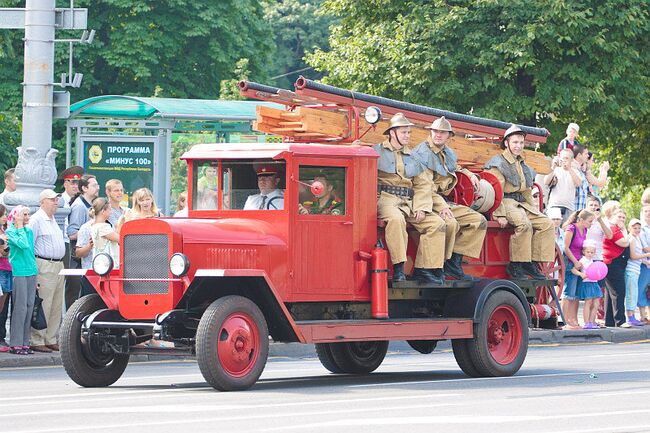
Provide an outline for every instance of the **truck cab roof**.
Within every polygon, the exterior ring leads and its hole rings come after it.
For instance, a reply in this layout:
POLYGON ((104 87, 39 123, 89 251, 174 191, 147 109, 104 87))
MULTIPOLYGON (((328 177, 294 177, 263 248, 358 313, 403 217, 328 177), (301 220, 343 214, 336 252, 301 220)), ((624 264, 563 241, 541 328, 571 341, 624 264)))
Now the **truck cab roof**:
POLYGON ((190 160, 235 159, 286 159, 287 155, 300 156, 327 157, 340 157, 344 158, 357 157, 378 157, 371 147, 360 145, 350 145, 314 143, 293 143, 289 142, 277 143, 266 143, 221 143, 199 144, 194 146, 183 155, 180 159, 190 160))

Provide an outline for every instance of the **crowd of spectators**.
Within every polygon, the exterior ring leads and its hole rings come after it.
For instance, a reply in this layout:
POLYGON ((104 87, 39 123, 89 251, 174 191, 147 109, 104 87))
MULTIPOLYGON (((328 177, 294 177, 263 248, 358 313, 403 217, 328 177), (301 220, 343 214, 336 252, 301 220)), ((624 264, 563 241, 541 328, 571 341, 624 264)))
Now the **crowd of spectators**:
MULTIPOLYGON (((119 231, 124 222, 135 219, 163 216, 156 204, 152 192, 146 188, 141 188, 133 192, 131 209, 123 205, 124 189, 120 179, 111 179, 104 184, 105 198, 101 194, 101 188, 95 176, 82 173, 84 168, 76 166, 65 170, 60 177, 63 181, 63 193, 58 193, 48 188, 39 194, 39 208, 31 215, 29 207, 18 205, 9 212, 3 202, 6 194, 17 190, 14 169, 6 170, 4 177, 5 189, 0 195, 0 352, 8 352, 19 355, 29 355, 35 352, 51 352, 59 350, 58 341, 59 328, 64 312, 80 297, 94 292, 94 288, 85 277, 64 277, 58 274, 64 268, 90 269, 95 254, 106 253, 112 257, 115 268, 119 267, 119 231), (42 306, 48 327, 38 331, 31 326, 32 314, 37 296, 42 299, 42 306), (71 209, 62 227, 57 223, 56 214, 60 206, 71 209), (9 338, 7 338, 7 320, 10 316, 9 338)), ((181 211, 186 204, 185 200, 177 211, 181 211)))
POLYGON ((565 319, 565 329, 596 329, 603 326, 628 328, 650 324, 650 302, 648 285, 650 281, 650 189, 646 189, 641 201, 642 208, 640 219, 632 218, 626 226, 627 216, 617 201, 608 201, 601 205, 600 191, 607 184, 608 161, 600 164, 597 177, 591 172, 594 162, 592 153, 578 141, 579 125, 572 123, 567 127, 566 136, 558 145, 557 156, 553 161, 553 170, 544 177, 544 184, 549 187, 547 215, 554 221, 556 242, 562 252, 566 267, 561 304, 565 319), (607 267, 607 275, 599 280, 593 280, 587 274, 587 269, 595 262, 603 262, 607 267), (578 313, 580 301, 584 301, 583 314, 583 325, 579 323, 578 313))

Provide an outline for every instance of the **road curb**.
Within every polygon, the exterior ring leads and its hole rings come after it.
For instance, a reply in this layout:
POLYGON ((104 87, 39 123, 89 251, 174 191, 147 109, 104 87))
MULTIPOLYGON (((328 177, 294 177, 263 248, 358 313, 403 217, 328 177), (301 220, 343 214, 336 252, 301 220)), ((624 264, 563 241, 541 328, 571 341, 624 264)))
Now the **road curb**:
MULTIPOLYGON (((650 341, 650 326, 628 329, 616 328, 608 328, 597 330, 531 330, 529 337, 529 344, 534 345, 550 345, 604 343, 625 343, 650 341)), ((43 367, 61 365, 61 359, 59 354, 55 352, 50 354, 39 353, 28 356, 20 356, 7 353, 0 353, 0 368, 37 367, 43 367)), ((269 356, 276 358, 303 358, 316 357, 315 349, 313 344, 288 343, 270 343, 269 356)), ((195 359, 190 356, 131 355, 131 362, 163 361, 172 360, 182 361, 195 359)), ((405 341, 392 341, 389 347, 390 352, 414 352, 405 341)), ((450 346, 448 342, 440 343, 439 348, 446 348, 450 346)))

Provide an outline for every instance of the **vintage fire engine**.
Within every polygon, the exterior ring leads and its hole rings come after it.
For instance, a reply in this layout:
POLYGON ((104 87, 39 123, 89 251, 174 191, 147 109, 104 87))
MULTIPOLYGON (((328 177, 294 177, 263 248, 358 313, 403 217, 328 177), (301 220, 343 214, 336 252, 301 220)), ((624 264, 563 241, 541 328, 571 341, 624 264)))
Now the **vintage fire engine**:
MULTIPOLYGON (((362 142, 378 132, 372 126, 401 110, 415 123, 423 125, 444 114, 461 133, 459 160, 479 173, 482 159, 509 124, 452 113, 339 89, 300 78, 294 92, 248 82, 239 83, 243 95, 286 105, 286 109, 270 112, 260 106, 257 129, 285 136, 283 142, 258 144, 205 144, 195 146, 181 157, 188 162, 188 218, 155 218, 126 222, 120 233, 120 267, 115 270, 110 255, 97 254, 91 270, 65 272, 85 275, 98 293, 80 298, 66 313, 60 335, 62 362, 73 381, 85 387, 108 386, 120 378, 132 353, 195 355, 204 379, 218 390, 246 390, 256 382, 268 361, 269 341, 313 343, 324 367, 336 374, 368 374, 381 365, 391 340, 406 340, 418 353, 431 353, 439 340, 452 340, 453 354, 464 373, 478 378, 515 375, 527 355, 529 325, 553 326, 558 322, 553 288, 562 272, 560 260, 543 268, 549 280, 510 281, 506 275, 510 231, 490 222, 481 258, 465 264, 465 271, 482 278, 477 282, 447 280, 443 286, 424 286, 412 281, 391 285, 387 253, 381 246, 382 230, 377 218, 377 154, 362 142), (322 175, 333 188, 336 212, 313 213, 305 210, 306 198, 323 190, 322 175), (251 208, 247 203, 258 194, 257 172, 270 172, 281 194, 251 208), (150 340, 167 342, 167 348, 149 347, 150 340)), ((499 204, 503 192, 487 173, 480 174, 490 188, 490 201, 479 203, 468 178, 462 178, 450 199, 479 208, 487 216, 499 204)), ((526 127, 530 141, 545 142, 547 130, 526 127)), ((410 257, 414 257, 417 241, 415 234, 410 240, 410 257)))

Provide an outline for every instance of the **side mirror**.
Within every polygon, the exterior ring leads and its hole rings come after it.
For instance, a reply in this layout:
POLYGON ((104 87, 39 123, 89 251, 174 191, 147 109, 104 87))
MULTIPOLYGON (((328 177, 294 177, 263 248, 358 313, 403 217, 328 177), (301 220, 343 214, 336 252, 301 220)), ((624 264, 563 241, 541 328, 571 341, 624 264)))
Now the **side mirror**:
POLYGON ((375 125, 377 123, 381 120, 381 111, 378 107, 374 106, 369 106, 368 108, 367 106, 365 113, 364 112, 364 117, 367 123, 371 125, 375 125))

